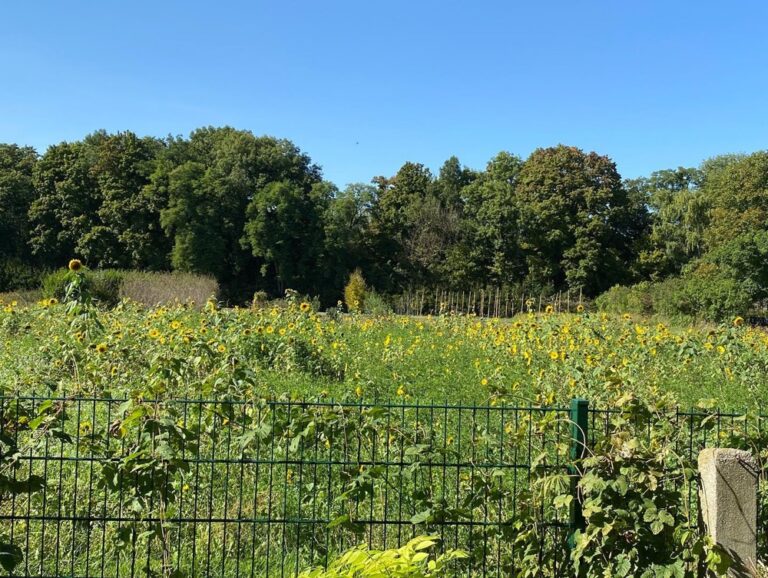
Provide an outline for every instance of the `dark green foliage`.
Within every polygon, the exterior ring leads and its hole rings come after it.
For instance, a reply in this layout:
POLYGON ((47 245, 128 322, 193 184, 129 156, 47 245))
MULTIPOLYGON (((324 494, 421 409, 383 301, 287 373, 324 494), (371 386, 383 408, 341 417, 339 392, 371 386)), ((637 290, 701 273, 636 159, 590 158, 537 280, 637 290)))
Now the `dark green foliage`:
MULTIPOLYGON (((83 275, 83 285, 95 302, 102 307, 113 307, 121 300, 121 289, 125 276, 125 272, 114 270, 88 270, 83 275)), ((67 287, 76 274, 66 269, 60 269, 46 275, 42 280, 43 296, 49 298, 64 299, 67 287)))
POLYGON ((534 151, 520 170, 516 192, 520 216, 520 242, 530 279, 541 287, 548 283, 582 289, 588 294, 593 295, 627 278, 628 267, 634 257, 633 251, 641 232, 637 230, 638 218, 644 211, 644 207, 634 204, 624 188, 614 163, 609 158, 592 153, 586 154, 577 148, 562 146, 534 151))
POLYGON ((40 287, 42 278, 45 274, 45 271, 37 267, 28 264, 18 259, 9 259, 7 260, 0 260, 0 292, 6 292, 18 290, 31 290, 40 287))
POLYGON ((133 133, 96 131, 81 140, 53 145, 40 158, 32 148, 0 144, 0 291, 33 287, 43 270, 52 270, 78 255, 93 268, 191 272, 214 277, 222 299, 229 303, 247 303, 256 290, 280 298, 288 288, 320 298, 323 308, 336 303, 351 272, 359 268, 372 288, 389 297, 407 291, 512 286, 525 295, 575 290, 590 298, 616 285, 650 282, 627 290, 614 289, 601 301, 604 307, 719 318, 748 309, 751 300, 768 298, 768 152, 714 157, 697 168, 677 167, 623 183, 611 158, 564 145, 536 150, 525 160, 504 151, 493 157, 482 171, 470 170, 452 155, 435 175, 421 163, 406 162, 393 177, 375 176, 371 185, 354 184, 341 191, 322 179, 320 168, 290 141, 227 127, 204 127, 187 137, 140 137, 133 133))
POLYGON ((29 231, 29 225, 27 215, 29 208, 35 197, 35 191, 32 178, 35 165, 37 161, 37 154, 33 148, 14 145, 0 144, 0 260, 29 258, 29 250, 27 246, 29 231))

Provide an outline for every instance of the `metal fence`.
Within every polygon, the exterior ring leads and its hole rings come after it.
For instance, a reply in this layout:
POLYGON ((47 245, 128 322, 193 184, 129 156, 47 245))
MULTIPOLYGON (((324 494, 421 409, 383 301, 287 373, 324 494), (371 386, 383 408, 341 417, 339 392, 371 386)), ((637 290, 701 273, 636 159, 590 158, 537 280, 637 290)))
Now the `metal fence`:
MULTIPOLYGON (((535 485, 544 473, 575 487, 574 458, 612 432, 614 411, 589 410, 584 402, 563 408, 315 401, 170 400, 156 401, 74 398, 0 397, 0 569, 14 576, 294 576, 302 569, 326 563, 341 551, 363 542, 374 548, 396 547, 418 534, 437 534, 443 548, 460 548, 471 554, 459 571, 468 576, 501 576, 513 571, 521 553, 515 551, 515 520, 533 518, 541 534, 537 545, 543 574, 566 574, 569 532, 581 522, 578 510, 569 512, 535 500, 535 485)), ((722 439, 721 431, 747 434, 751 425, 737 415, 677 411, 680 451, 693 458, 700 448, 722 439)))

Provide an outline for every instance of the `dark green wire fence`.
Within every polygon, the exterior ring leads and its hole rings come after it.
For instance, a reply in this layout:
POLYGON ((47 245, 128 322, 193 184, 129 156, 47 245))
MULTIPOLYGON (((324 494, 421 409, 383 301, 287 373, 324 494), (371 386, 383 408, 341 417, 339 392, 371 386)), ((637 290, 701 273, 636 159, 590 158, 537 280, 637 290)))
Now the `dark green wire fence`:
MULTIPOLYGON (((456 571, 465 576, 501 576, 513 571, 521 556, 539 556, 543 575, 566 575, 568 566, 568 536, 582 521, 577 504, 568 512, 537 498, 537 482, 564 483, 564 492, 576 492, 574 461, 601 439, 612 434, 612 419, 618 410, 593 410, 584 401, 562 408, 314 401, 163 400, 154 401, 81 398, 1 397, 0 396, 0 572, 16 576, 294 576, 303 569, 324 565, 347 548, 364 542, 376 549, 395 547, 422 533, 438 534, 441 548, 459 548, 470 555, 456 571), (521 520, 536 527, 535 551, 520 552, 515 537, 521 520)), ((759 423, 734 415, 674 411, 680 451, 694 460, 700 448, 722 441, 721 431, 746 438, 759 423)), ((695 488, 688 495, 695 508, 695 488)))

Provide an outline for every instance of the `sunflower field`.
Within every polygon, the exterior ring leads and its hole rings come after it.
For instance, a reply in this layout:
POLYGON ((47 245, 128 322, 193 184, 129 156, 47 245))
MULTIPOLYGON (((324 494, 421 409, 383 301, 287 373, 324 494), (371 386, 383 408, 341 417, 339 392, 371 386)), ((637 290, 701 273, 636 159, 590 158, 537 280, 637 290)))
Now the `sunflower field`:
POLYGON ((728 559, 696 531, 696 449, 716 443, 753 449, 762 464, 767 445, 760 411, 768 396, 768 333, 745 325, 740 317, 722 326, 677 327, 660 321, 582 311, 573 314, 525 313, 507 321, 448 314, 435 317, 373 316, 317 311, 297 298, 253 308, 221 308, 214 302, 148 309, 124 300, 111 310, 97 307, 75 273, 64 298, 22 307, 13 302, 0 304, 0 519, 0 566, 10 575, 134 576, 292 576, 329 563, 347 549, 363 543, 376 548, 400 547, 423 533, 460 555, 450 555, 455 574, 469 576, 694 576, 701 567, 726 568, 728 559), (590 401, 588 452, 573 458, 568 405, 576 397, 590 401), (579 503, 583 524, 572 527, 574 501, 579 503))

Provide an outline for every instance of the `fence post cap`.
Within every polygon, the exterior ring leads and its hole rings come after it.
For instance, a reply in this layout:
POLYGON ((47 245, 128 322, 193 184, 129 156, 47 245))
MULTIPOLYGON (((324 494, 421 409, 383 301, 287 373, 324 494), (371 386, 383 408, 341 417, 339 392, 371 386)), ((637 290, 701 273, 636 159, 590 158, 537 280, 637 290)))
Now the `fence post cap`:
POLYGON ((714 461, 714 465, 723 464, 731 464, 736 463, 753 470, 757 472, 757 463, 750 451, 728 448, 705 448, 699 452, 698 459, 698 464, 700 469, 710 466, 714 461))

